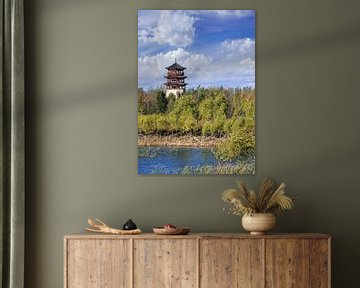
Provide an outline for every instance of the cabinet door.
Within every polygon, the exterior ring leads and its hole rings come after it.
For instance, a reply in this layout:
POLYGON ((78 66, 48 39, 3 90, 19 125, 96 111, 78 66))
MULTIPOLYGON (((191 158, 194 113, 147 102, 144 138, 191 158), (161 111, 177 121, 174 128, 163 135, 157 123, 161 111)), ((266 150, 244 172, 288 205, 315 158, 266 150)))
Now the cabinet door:
POLYGON ((311 240, 305 239, 266 239, 266 288, 285 288, 289 287, 298 288, 310 287, 310 270, 312 269, 310 265, 310 246, 311 240))
POLYGON ((330 240, 324 239, 312 239, 310 242, 310 288, 325 288, 330 287, 330 264, 331 266, 330 259, 330 240))
POLYGON ((256 288, 263 287, 264 283, 263 242, 259 239, 204 239, 200 241, 200 287, 206 288, 210 287, 215 288, 256 288))
POLYGON ((176 287, 183 288, 188 288, 197 287, 197 277, 198 273, 197 264, 197 240, 191 239, 140 239, 134 241, 134 288, 172 288, 176 287))
POLYGON ((68 288, 127 288, 131 287, 131 251, 130 240, 126 240, 84 239, 68 239, 66 252, 67 264, 65 279, 65 287, 68 288))

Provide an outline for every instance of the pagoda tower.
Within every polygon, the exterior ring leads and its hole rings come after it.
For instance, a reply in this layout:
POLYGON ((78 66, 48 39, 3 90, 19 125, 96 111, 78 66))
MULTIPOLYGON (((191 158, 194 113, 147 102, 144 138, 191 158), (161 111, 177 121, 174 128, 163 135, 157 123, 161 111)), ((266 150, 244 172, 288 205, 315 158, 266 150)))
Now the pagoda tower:
POLYGON ((186 76, 184 74, 185 67, 183 67, 177 63, 175 58, 175 63, 170 66, 165 68, 167 70, 167 74, 168 75, 164 76, 167 80, 165 84, 166 88, 166 97, 168 97, 171 93, 175 95, 177 97, 185 91, 186 85, 185 80, 186 76))

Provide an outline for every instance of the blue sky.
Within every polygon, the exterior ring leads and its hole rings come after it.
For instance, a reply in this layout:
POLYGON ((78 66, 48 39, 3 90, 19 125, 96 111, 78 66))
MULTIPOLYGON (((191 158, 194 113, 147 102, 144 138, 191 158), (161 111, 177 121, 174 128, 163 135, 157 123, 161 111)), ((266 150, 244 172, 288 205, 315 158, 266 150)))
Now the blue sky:
POLYGON ((158 87, 164 82, 165 67, 174 63, 175 57, 180 65, 187 67, 186 71, 188 87, 214 87, 218 86, 229 87, 255 87, 255 11, 251 10, 138 10, 138 86, 147 89, 158 87))

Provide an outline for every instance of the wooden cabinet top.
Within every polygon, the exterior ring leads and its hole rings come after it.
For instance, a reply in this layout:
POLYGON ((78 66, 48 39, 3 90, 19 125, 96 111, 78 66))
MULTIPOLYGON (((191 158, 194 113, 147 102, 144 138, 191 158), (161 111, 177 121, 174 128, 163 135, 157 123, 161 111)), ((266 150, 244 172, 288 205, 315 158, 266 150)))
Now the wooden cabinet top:
POLYGON ((191 233, 187 235, 157 235, 153 233, 144 233, 137 235, 113 235, 92 233, 88 233, 83 233, 71 234, 63 236, 66 239, 164 239, 164 238, 168 239, 172 238, 177 239, 207 239, 211 238, 222 239, 328 239, 331 237, 328 235, 317 233, 298 233, 278 234, 256 235, 251 235, 243 233, 191 233))

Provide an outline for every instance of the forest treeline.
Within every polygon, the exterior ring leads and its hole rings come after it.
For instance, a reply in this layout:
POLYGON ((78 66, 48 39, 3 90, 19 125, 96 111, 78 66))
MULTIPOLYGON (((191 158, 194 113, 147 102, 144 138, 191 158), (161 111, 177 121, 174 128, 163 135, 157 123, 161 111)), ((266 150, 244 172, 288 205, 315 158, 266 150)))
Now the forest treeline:
POLYGON ((140 134, 174 135, 172 134, 183 135, 226 137, 226 141, 216 147, 215 154, 219 160, 229 160, 234 159, 239 156, 251 152, 255 149, 255 90, 250 88, 240 89, 210 88, 199 88, 195 89, 191 89, 182 94, 177 100, 174 94, 166 97, 164 92, 160 89, 146 91, 140 88, 138 90, 138 130, 140 134))

